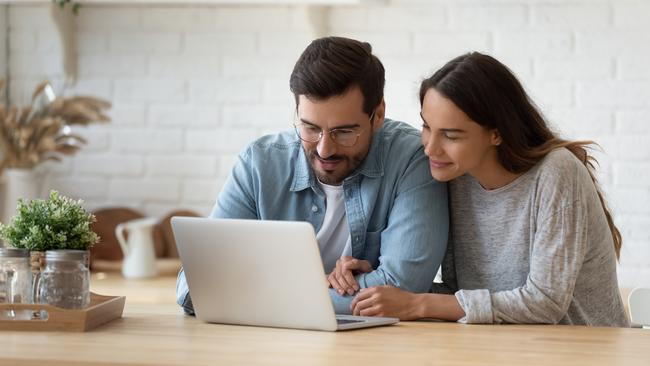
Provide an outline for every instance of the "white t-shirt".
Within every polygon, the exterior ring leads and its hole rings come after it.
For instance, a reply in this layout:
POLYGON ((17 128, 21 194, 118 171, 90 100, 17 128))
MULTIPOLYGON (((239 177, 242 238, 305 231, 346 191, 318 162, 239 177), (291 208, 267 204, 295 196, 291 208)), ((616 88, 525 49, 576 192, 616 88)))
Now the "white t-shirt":
POLYGON ((325 271, 328 274, 335 268, 336 262, 342 255, 351 255, 351 245, 350 236, 345 207, 343 185, 337 186, 328 185, 318 182, 326 195, 326 209, 324 221, 317 235, 317 239, 325 271))

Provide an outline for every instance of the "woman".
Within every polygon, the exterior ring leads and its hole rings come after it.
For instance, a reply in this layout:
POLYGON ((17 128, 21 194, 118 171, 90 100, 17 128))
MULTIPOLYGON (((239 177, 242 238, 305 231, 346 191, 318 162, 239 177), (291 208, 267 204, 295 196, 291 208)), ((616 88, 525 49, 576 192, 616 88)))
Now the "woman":
POLYGON ((431 174, 436 180, 449 182, 451 221, 450 239, 443 267, 443 284, 437 284, 430 294, 414 294, 392 287, 376 287, 363 290, 353 299, 352 310, 355 315, 373 315, 396 316, 402 319, 434 318, 471 323, 550 323, 602 326, 629 326, 617 285, 616 262, 621 246, 621 238, 594 178, 593 159, 585 149, 591 142, 572 142, 559 139, 550 129, 515 77, 508 68, 492 57, 478 53, 471 53, 454 59, 422 83, 420 91, 421 115, 423 122, 422 141, 430 161, 431 174))

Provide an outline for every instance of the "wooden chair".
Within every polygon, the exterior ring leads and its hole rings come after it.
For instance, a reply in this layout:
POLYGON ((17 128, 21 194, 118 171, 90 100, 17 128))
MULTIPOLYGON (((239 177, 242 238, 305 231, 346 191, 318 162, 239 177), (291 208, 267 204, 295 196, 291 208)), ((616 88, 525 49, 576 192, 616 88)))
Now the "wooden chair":
POLYGON ((172 230, 171 223, 171 218, 174 216, 178 216, 199 217, 200 215, 195 212, 187 210, 179 210, 171 212, 161 219, 158 224, 158 228, 164 240, 165 244, 165 257, 170 258, 177 258, 179 257, 175 241, 172 230))

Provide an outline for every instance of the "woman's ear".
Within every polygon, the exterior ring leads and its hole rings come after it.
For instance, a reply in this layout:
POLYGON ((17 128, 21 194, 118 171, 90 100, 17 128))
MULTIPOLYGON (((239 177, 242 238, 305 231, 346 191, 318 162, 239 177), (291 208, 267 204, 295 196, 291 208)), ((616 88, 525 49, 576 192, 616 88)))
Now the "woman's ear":
POLYGON ((491 133, 491 141, 492 145, 497 146, 501 145, 502 141, 501 135, 500 134, 497 129, 493 129, 491 133))

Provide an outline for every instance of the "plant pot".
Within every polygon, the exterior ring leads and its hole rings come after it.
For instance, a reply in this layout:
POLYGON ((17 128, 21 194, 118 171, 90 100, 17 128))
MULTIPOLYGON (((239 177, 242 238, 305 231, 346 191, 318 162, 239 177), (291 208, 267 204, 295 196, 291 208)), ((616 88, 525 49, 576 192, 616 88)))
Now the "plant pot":
POLYGON ((9 168, 4 171, 0 192, 2 199, 2 203, 0 220, 4 223, 9 223, 12 217, 15 215, 18 201, 21 198, 29 200, 38 198, 40 191, 40 185, 38 179, 38 175, 34 170, 24 169, 9 168))

